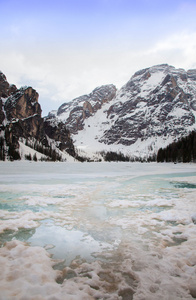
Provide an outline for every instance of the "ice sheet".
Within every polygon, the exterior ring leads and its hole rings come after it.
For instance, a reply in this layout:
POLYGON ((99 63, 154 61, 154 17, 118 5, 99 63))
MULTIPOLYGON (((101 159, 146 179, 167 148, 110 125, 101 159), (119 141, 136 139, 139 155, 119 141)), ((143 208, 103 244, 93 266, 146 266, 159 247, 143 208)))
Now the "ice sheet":
POLYGON ((196 217, 196 166, 192 164, 168 164, 110 163, 88 163, 82 164, 70 163, 39 163, 16 162, 12 163, 0 163, 0 242, 1 246, 0 251, 1 272, 0 277, 0 299, 69 299, 109 299, 113 300, 140 299, 193 299, 196 294, 196 254, 195 250, 196 242, 196 225, 194 221, 196 217))

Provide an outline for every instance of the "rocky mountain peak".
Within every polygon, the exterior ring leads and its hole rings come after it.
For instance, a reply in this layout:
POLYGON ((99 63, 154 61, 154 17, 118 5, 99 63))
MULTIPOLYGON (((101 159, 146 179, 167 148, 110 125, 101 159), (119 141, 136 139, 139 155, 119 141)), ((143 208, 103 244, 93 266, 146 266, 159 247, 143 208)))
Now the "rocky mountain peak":
POLYGON ((7 116, 8 120, 12 120, 13 118, 18 119, 22 119, 27 118, 34 115, 39 115, 37 116, 41 117, 41 108, 39 103, 38 102, 38 98, 39 96, 37 92, 31 87, 24 87, 17 90, 7 99, 7 100, 5 104, 5 109, 7 116))
POLYGON ((6 98, 17 90, 16 86, 12 84, 12 85, 9 84, 5 75, 0 71, 0 97, 5 98, 6 98))
POLYGON ((114 107, 109 109, 108 119, 113 114, 117 115, 117 119, 107 132, 106 131, 100 140, 105 143, 117 143, 127 145, 133 145, 138 139, 145 140, 151 137, 161 136, 164 137, 171 136, 175 137, 186 134, 188 127, 195 125, 195 116, 194 109, 196 86, 196 82, 194 82, 194 72, 189 75, 184 69, 177 69, 168 65, 159 65, 136 72, 127 83, 121 88, 117 94, 114 107))
POLYGON ((19 89, 10 85, 7 80, 4 74, 0 72, 0 160, 7 158, 12 159, 19 159, 20 157, 19 153, 20 147, 19 140, 26 141, 31 147, 42 149, 42 154, 46 153, 51 157, 48 159, 59 157, 64 153, 59 154, 59 151, 65 151, 74 157, 75 152, 72 140, 70 134, 65 125, 58 122, 56 126, 53 126, 43 119, 41 115, 42 110, 38 100, 39 96, 36 90, 31 87, 23 87, 19 89))
POLYGON ((90 94, 81 96, 72 100, 71 102, 65 103, 60 106, 57 111, 51 112, 46 119, 52 122, 54 118, 64 122, 72 134, 76 133, 84 128, 84 120, 92 116, 106 103, 110 102, 116 95, 117 88, 111 84, 95 88, 90 94))
POLYGON ((76 146, 84 148, 84 144, 97 149, 115 149, 134 154, 132 156, 150 155, 156 152, 161 145, 166 145, 172 141, 186 135, 196 128, 196 79, 196 70, 185 71, 184 69, 177 69, 166 64, 162 64, 137 71, 123 87, 116 92, 116 95, 111 102, 104 104, 100 111, 96 113, 87 120, 84 121, 84 129, 74 136, 76 140, 76 146), (94 137, 93 142, 89 141, 88 136, 94 137))

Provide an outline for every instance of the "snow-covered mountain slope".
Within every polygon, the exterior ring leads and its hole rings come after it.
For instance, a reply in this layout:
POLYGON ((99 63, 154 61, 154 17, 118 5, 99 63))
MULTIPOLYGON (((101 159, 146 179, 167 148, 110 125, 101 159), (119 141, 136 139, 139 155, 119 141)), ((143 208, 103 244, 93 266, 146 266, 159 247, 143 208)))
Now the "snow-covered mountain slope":
POLYGON ((81 151, 83 151, 91 157, 97 152, 104 150, 109 151, 120 151, 131 156, 140 157, 148 157, 156 153, 160 147, 164 147, 173 141, 185 136, 191 131, 196 129, 196 70, 192 70, 186 71, 182 69, 176 69, 173 67, 166 64, 155 66, 136 72, 131 78, 115 95, 110 97, 109 101, 104 101, 102 106, 88 114, 88 117, 84 117, 84 103, 91 103, 93 93, 87 96, 83 96, 74 100, 69 104, 63 104, 53 116, 53 121, 59 119, 64 120, 65 124, 71 124, 72 129, 74 144, 81 151), (73 126, 74 122, 78 124, 78 117, 82 122, 82 126, 73 126))
POLYGON ((62 104, 57 111, 53 111, 49 113, 48 117, 46 119, 55 124, 56 120, 61 121, 66 124, 66 126, 70 132, 74 134, 83 129, 84 127, 84 120, 92 116, 106 103, 110 101, 115 97, 117 88, 111 84, 110 85, 106 85, 99 87, 95 89, 88 95, 84 95, 74 99, 70 102, 62 104))

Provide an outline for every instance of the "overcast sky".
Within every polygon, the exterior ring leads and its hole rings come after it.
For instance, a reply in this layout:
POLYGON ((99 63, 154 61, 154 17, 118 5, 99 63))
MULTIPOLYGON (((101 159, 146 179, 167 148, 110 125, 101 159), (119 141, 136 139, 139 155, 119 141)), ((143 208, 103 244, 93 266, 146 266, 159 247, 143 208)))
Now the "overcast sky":
POLYGON ((81 95, 89 93, 97 86, 113 83, 119 88, 126 83, 135 72, 141 69, 155 65, 165 63, 186 69, 196 68, 196 0, 87 0, 0 0, 0 69, 6 76, 8 81, 15 84, 19 87, 29 85, 36 89, 40 96, 39 101, 45 116, 50 110, 58 108, 61 104, 81 95))

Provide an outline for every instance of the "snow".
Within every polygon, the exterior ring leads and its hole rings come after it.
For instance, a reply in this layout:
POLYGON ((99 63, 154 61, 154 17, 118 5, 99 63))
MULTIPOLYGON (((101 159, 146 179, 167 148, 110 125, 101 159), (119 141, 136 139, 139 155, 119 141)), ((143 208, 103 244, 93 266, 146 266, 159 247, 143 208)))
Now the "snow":
POLYGON ((160 85, 163 80, 165 76, 166 75, 162 72, 161 71, 157 72, 151 73, 151 75, 146 81, 142 82, 141 91, 139 94, 140 97, 145 98, 149 93, 150 92, 155 88, 160 85))
POLYGON ((78 132, 78 134, 73 136, 74 144, 79 151, 80 149, 85 150, 86 154, 92 156, 92 153, 94 153, 103 149, 105 149, 104 148, 103 144, 99 143, 97 139, 100 139, 102 135, 105 130, 109 129, 112 123, 115 122, 115 118, 111 120, 107 118, 107 114, 104 111, 112 104, 106 103, 101 109, 97 111, 97 112, 94 116, 89 118, 85 120, 84 124, 84 128, 83 130, 78 132))
POLYGON ((61 121, 66 121, 68 118, 70 114, 70 110, 68 108, 67 111, 64 112, 58 116, 57 117, 58 120, 61 121))
MULTIPOLYGON (((102 130, 102 125, 106 131, 109 125, 103 125, 102 119, 100 117, 99 121, 95 121, 97 120, 92 118, 89 128, 86 121, 85 125, 85 129, 78 132, 78 134, 73 136, 75 148, 82 151, 83 155, 91 158, 96 156, 98 152, 105 151, 109 151, 120 152, 126 155, 130 156, 130 158, 135 158, 139 157, 142 158, 146 158, 152 155, 158 151, 161 147, 163 148, 167 146, 168 144, 173 142, 173 138, 171 136, 167 136, 167 138, 163 137, 151 137, 144 140, 139 139, 133 144, 128 147, 120 144, 116 145, 116 144, 109 145, 99 142, 98 140, 102 135, 103 131, 102 130)), ((128 140, 128 138, 125 139, 128 140)))
POLYGON ((196 255, 195 250, 196 236, 194 218, 196 211, 195 203, 196 199, 196 164, 162 164, 152 163, 148 164, 130 163, 56 163, 32 162, 23 162, 0 162, 0 169, 0 241, 1 245, 0 252, 1 271, 0 276, 0 299, 17 299, 34 300, 40 299, 49 300, 53 299, 60 300, 81 300, 103 299, 114 300, 131 299, 135 300, 148 299, 154 300, 161 299, 193 299, 195 294, 196 268, 196 255))
MULTIPOLYGON (((19 152, 22 160, 25 160, 25 155, 29 155, 30 154, 32 158, 36 154, 37 159, 39 160, 47 158, 45 155, 27 146, 21 141, 19 141, 19 152)), ((66 160, 66 162, 75 162, 75 159, 67 153, 65 152, 63 152, 57 149, 57 150, 62 157, 62 160, 66 160)), ((53 141, 49 139, 49 140, 52 144, 53 141)))
POLYGON ((4 98, 5 97, 1 97, 2 103, 5 104, 6 100, 7 102, 8 97, 4 98))
POLYGON ((19 150, 20 154, 22 160, 25 160, 25 155, 27 155, 31 154, 32 159, 35 154, 36 154, 37 159, 40 160, 42 159, 40 158, 45 158, 47 157, 43 154, 42 154, 39 152, 27 146, 22 142, 19 142, 19 146, 20 146, 19 150))
POLYGON ((178 107, 176 108, 169 113, 168 115, 170 116, 174 116, 178 118, 180 118, 189 113, 183 109, 184 108, 178 107))

